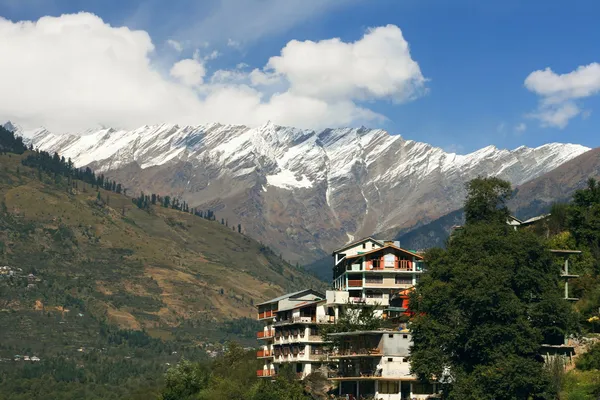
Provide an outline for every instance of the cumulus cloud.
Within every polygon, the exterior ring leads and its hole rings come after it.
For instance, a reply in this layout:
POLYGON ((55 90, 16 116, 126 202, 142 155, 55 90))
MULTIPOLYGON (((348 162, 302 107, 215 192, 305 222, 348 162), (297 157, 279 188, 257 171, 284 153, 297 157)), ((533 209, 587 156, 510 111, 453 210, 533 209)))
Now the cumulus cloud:
POLYGON ((530 115, 540 120, 543 126, 565 128, 570 120, 583 112, 576 100, 578 100, 598 94, 600 90, 600 63, 592 63, 585 66, 580 66, 574 71, 563 74, 557 74, 549 68, 532 72, 525 80, 525 87, 540 96, 540 103, 537 111, 530 115))
POLYGON ((203 83, 203 79, 206 73, 204 66, 201 62, 195 59, 185 59, 179 61, 174 64, 170 71, 170 75, 178 80, 185 85, 191 86, 195 86, 199 85, 203 83))
POLYGON ((187 124, 214 122, 255 125, 270 120, 278 124, 312 128, 361 124, 385 118, 360 104, 366 100, 388 99, 395 101, 408 101, 424 93, 426 81, 417 63, 411 58, 408 45, 399 28, 392 25, 368 30, 361 39, 353 43, 345 43, 338 39, 320 41, 290 42, 261 69, 248 70, 244 66, 207 73, 206 63, 219 55, 213 52, 202 58, 197 52, 194 57, 176 61, 164 74, 152 60, 158 55, 150 37, 146 32, 122 27, 112 27, 94 14, 82 13, 55 17, 44 17, 34 22, 13 22, 0 18, 0 90, 0 120, 12 119, 27 127, 45 126, 56 131, 80 130, 99 124, 121 128, 133 128, 141 125, 168 122, 187 124))
POLYGON ((423 93, 425 81, 418 64, 411 57, 408 44, 397 26, 389 25, 368 30, 363 38, 353 43, 345 43, 338 39, 324 40, 319 42, 305 41, 291 41, 284 48, 279 56, 270 58, 267 67, 276 75, 284 76, 290 83, 292 92, 302 95, 323 99, 337 99, 352 98, 356 99, 389 98, 399 101, 409 100, 423 93))

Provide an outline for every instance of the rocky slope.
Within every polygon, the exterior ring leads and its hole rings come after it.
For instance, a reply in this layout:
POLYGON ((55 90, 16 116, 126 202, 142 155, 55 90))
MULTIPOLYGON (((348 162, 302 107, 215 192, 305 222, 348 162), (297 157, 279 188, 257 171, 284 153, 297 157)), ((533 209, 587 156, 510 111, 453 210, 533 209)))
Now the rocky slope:
MULTIPOLYGON (((537 178, 531 180, 517 187, 512 198, 509 203, 509 207, 514 215, 524 220, 548 212, 553 202, 568 202, 575 191, 586 187, 588 179, 592 178, 600 180, 600 148, 595 148, 567 162, 553 170, 537 178)), ((443 246, 446 239, 454 226, 464 223, 464 214, 462 209, 454 211, 426 224, 411 230, 399 233, 396 237, 404 247, 422 249, 437 246, 443 246)))
POLYGON ((124 183, 132 190, 177 195, 193 206, 212 209, 217 215, 241 224, 249 235, 271 245, 288 260, 306 262, 319 258, 341 243, 375 232, 394 232, 430 221, 460 207, 464 197, 464 182, 478 175, 497 175, 518 185, 552 170, 589 149, 579 145, 553 143, 536 148, 519 147, 511 152, 490 146, 466 155, 447 153, 441 149, 374 129, 329 129, 318 132, 268 124, 258 127, 211 124, 200 126, 163 125, 142 127, 129 131, 101 128, 75 134, 58 135, 43 129, 20 133, 37 147, 69 157, 79 166, 89 165, 124 183))
POLYGON ((22 271, 25 283, 12 284, 0 275, 0 309, 17 311, 52 310, 74 304, 80 305, 96 318, 123 328, 148 330, 160 335, 194 333, 200 336, 218 323, 237 318, 256 318, 255 304, 287 292, 309 287, 322 290, 325 284, 283 261, 267 247, 214 221, 208 221, 192 214, 157 206, 144 210, 138 208, 127 197, 79 182, 74 187, 59 177, 44 174, 20 164, 21 155, 9 154, 0 157, 0 265, 22 271), (41 280, 29 289, 26 282, 28 273, 33 273, 41 280))

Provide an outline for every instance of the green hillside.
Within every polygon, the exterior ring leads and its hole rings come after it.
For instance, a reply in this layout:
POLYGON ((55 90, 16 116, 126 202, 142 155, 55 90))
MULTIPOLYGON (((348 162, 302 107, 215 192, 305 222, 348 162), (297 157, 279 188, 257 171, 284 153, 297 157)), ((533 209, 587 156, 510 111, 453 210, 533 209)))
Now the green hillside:
POLYGON ((268 248, 220 223, 173 209, 156 206, 141 210, 126 196, 22 165, 26 154, 5 153, 0 155, 0 310, 0 398, 46 398, 40 393, 19 397, 10 385, 17 378, 41 379, 52 369, 53 378, 41 386, 64 384, 68 386, 58 398, 68 398, 67 392, 77 398, 78 383, 86 382, 86 390, 90 390, 90 379, 116 398, 126 398, 142 387, 142 393, 151 386, 143 380, 160 380, 167 363, 177 362, 182 355, 198 358, 206 357, 206 350, 221 350, 217 344, 231 338, 252 344, 256 329, 254 303, 291 291, 308 287, 324 289, 323 283, 282 260, 268 248), (16 355, 38 356, 41 362, 13 361, 16 355), (64 376, 64 380, 56 378, 57 365, 64 376))

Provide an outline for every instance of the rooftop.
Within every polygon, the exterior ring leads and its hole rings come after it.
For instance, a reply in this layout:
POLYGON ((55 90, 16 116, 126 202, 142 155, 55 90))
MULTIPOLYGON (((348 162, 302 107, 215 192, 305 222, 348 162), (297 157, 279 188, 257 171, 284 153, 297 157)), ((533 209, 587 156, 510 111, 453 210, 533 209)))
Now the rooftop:
POLYGON ((383 247, 366 252, 357 254, 357 255, 345 257, 348 259, 350 259, 362 257, 366 255, 373 254, 377 252, 382 251, 386 249, 395 249, 395 250, 409 254, 420 259, 423 259, 423 256, 416 253, 412 251, 401 248, 392 244, 388 244, 383 247))
POLYGON ((299 297, 304 294, 308 294, 311 293, 316 295, 322 298, 325 298, 325 295, 312 289, 305 289, 300 291, 286 294, 280 296, 270 300, 260 303, 255 306, 259 306, 273 303, 288 299, 292 299, 296 297, 299 297))

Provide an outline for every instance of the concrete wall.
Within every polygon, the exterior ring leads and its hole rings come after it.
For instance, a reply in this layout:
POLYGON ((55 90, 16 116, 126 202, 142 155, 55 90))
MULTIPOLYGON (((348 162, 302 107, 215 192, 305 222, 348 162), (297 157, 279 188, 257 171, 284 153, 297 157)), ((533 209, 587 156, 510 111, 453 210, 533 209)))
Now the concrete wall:
POLYGON ((406 333, 387 333, 382 336, 382 343, 381 347, 384 355, 390 356, 394 356, 409 357, 409 350, 411 343, 411 335, 406 333))

